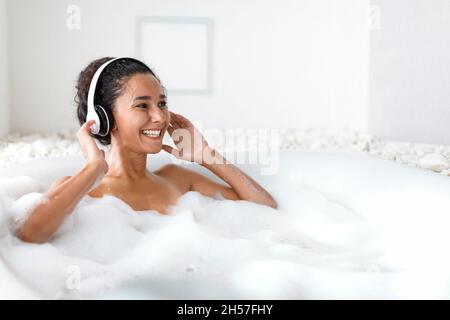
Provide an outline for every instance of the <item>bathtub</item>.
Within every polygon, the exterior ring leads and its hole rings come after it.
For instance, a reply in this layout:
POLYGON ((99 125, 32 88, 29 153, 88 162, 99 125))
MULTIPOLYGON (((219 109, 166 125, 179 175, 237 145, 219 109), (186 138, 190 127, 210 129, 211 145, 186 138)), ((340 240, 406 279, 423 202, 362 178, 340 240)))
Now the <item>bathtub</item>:
MULTIPOLYGON (((261 165, 244 163, 238 165, 273 194, 279 205, 277 210, 245 201, 233 201, 204 197, 194 191, 185 194, 169 215, 164 216, 154 212, 133 212, 125 202, 113 197, 98 199, 85 197, 49 243, 39 245, 23 243, 13 236, 8 223, 20 209, 33 203, 56 178, 73 174, 83 167, 83 157, 41 158, 0 171, 0 222, 3 226, 0 230, 0 298, 81 299, 85 298, 210 299, 444 299, 450 298, 450 255, 448 251, 450 218, 450 181, 447 177, 428 171, 410 167, 357 152, 316 152, 280 151, 276 170, 270 174, 262 174, 261 165)), ((170 155, 161 153, 148 158, 148 169, 154 170, 171 161, 170 155)), ((198 165, 181 164, 219 181, 217 177, 198 165)))

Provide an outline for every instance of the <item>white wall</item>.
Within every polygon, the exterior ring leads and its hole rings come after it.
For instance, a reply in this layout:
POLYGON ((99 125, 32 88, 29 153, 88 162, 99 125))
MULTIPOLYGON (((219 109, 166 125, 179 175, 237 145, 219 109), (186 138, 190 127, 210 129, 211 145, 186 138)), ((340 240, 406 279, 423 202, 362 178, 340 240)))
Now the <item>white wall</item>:
POLYGON ((331 126, 339 128, 346 127, 363 131, 367 131, 368 127, 368 92, 369 70, 369 42, 368 13, 369 3, 365 0, 349 0, 341 1, 337 0, 334 4, 334 22, 332 25, 332 43, 330 49, 335 61, 331 65, 334 69, 332 73, 333 77, 331 88, 330 102, 332 107, 331 119, 333 123, 331 126))
POLYGON ((9 100, 9 74, 8 70, 7 45, 7 24, 6 20, 7 16, 6 9, 6 0, 0 0, 0 137, 9 132, 10 128, 9 100))
POLYGON ((366 19, 368 0, 291 0, 225 1, 177 0, 167 1, 51 0, 8 0, 9 8, 8 16, 10 43, 12 130, 23 132, 46 132, 64 128, 78 128, 73 101, 75 80, 82 68, 93 59, 103 56, 135 55, 135 15, 164 16, 194 16, 209 17, 214 20, 214 91, 210 96, 169 96, 169 104, 172 109, 194 120, 201 120, 204 127, 296 127, 329 126, 346 127, 365 130, 367 126, 368 46, 366 19), (72 3, 81 7, 81 30, 66 29, 66 7, 72 3))
POLYGON ((378 6, 380 13, 380 29, 373 29, 370 38, 370 98, 369 127, 370 131, 384 138, 402 141, 420 142, 450 145, 450 0, 372 0, 372 4, 378 6))

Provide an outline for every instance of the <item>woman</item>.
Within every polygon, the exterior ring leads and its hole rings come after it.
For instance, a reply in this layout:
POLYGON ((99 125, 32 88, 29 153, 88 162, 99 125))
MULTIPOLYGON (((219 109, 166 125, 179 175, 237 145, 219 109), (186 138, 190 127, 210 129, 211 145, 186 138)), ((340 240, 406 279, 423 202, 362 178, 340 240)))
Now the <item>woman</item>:
POLYGON ((106 57, 92 62, 80 73, 76 88, 77 115, 81 126, 77 135, 86 164, 77 174, 56 180, 45 194, 44 201, 39 202, 16 232, 19 238, 28 242, 44 242, 51 238, 63 221, 66 215, 70 214, 85 194, 97 198, 107 194, 118 197, 127 203, 135 210, 156 210, 163 214, 167 213, 168 206, 175 204, 180 196, 189 191, 196 191, 207 196, 214 196, 218 191, 226 199, 251 201, 276 208, 277 204, 269 193, 241 170, 224 159, 220 153, 211 148, 199 132, 187 118, 169 111, 163 85, 148 66, 138 60, 124 58, 111 62, 102 72, 96 86, 94 99, 96 103, 110 109, 114 119, 111 132, 105 137, 91 134, 90 128, 94 121, 86 121, 88 92, 90 83, 97 69, 112 58, 106 57), (159 153, 162 149, 180 159, 197 163, 203 166, 225 181, 228 185, 219 184, 196 172, 174 164, 168 164, 153 172, 147 170, 147 154, 159 153), (162 138, 166 130, 174 140, 177 149, 162 144, 162 138), (97 147, 94 138, 104 145, 111 145, 109 157, 105 160, 105 153, 97 147), (187 143, 196 148, 180 148, 182 143, 187 143), (91 190, 97 179, 101 179, 100 184, 91 190), (178 137, 182 131, 182 140, 178 137))

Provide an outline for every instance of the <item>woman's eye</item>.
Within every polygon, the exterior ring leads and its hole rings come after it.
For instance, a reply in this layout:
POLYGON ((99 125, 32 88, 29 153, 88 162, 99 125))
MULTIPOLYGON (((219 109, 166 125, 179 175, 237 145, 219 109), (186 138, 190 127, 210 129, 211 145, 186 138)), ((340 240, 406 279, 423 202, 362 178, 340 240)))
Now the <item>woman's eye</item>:
MULTIPOLYGON (((167 103, 166 101, 162 101, 160 104, 160 108, 167 108, 167 103)), ((149 106, 145 103, 137 105, 138 108, 146 108, 149 106)))
POLYGON ((160 108, 166 108, 167 106, 167 102, 166 101, 162 101, 160 106, 162 107, 160 108))

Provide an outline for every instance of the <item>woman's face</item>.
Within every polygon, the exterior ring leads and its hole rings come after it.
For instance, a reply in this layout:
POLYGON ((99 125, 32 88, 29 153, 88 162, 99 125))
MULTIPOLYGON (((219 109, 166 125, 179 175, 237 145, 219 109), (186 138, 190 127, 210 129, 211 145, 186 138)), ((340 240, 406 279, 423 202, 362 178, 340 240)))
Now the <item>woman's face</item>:
POLYGON ((115 122, 115 126, 112 132, 112 143, 116 143, 125 148, 138 153, 157 153, 161 151, 163 136, 170 122, 170 115, 167 104, 167 98, 164 94, 163 89, 159 82, 153 75, 147 73, 132 76, 125 85, 122 95, 117 98, 113 112, 115 122), (156 137, 144 135, 143 131, 144 129, 160 131, 159 136, 156 137))

